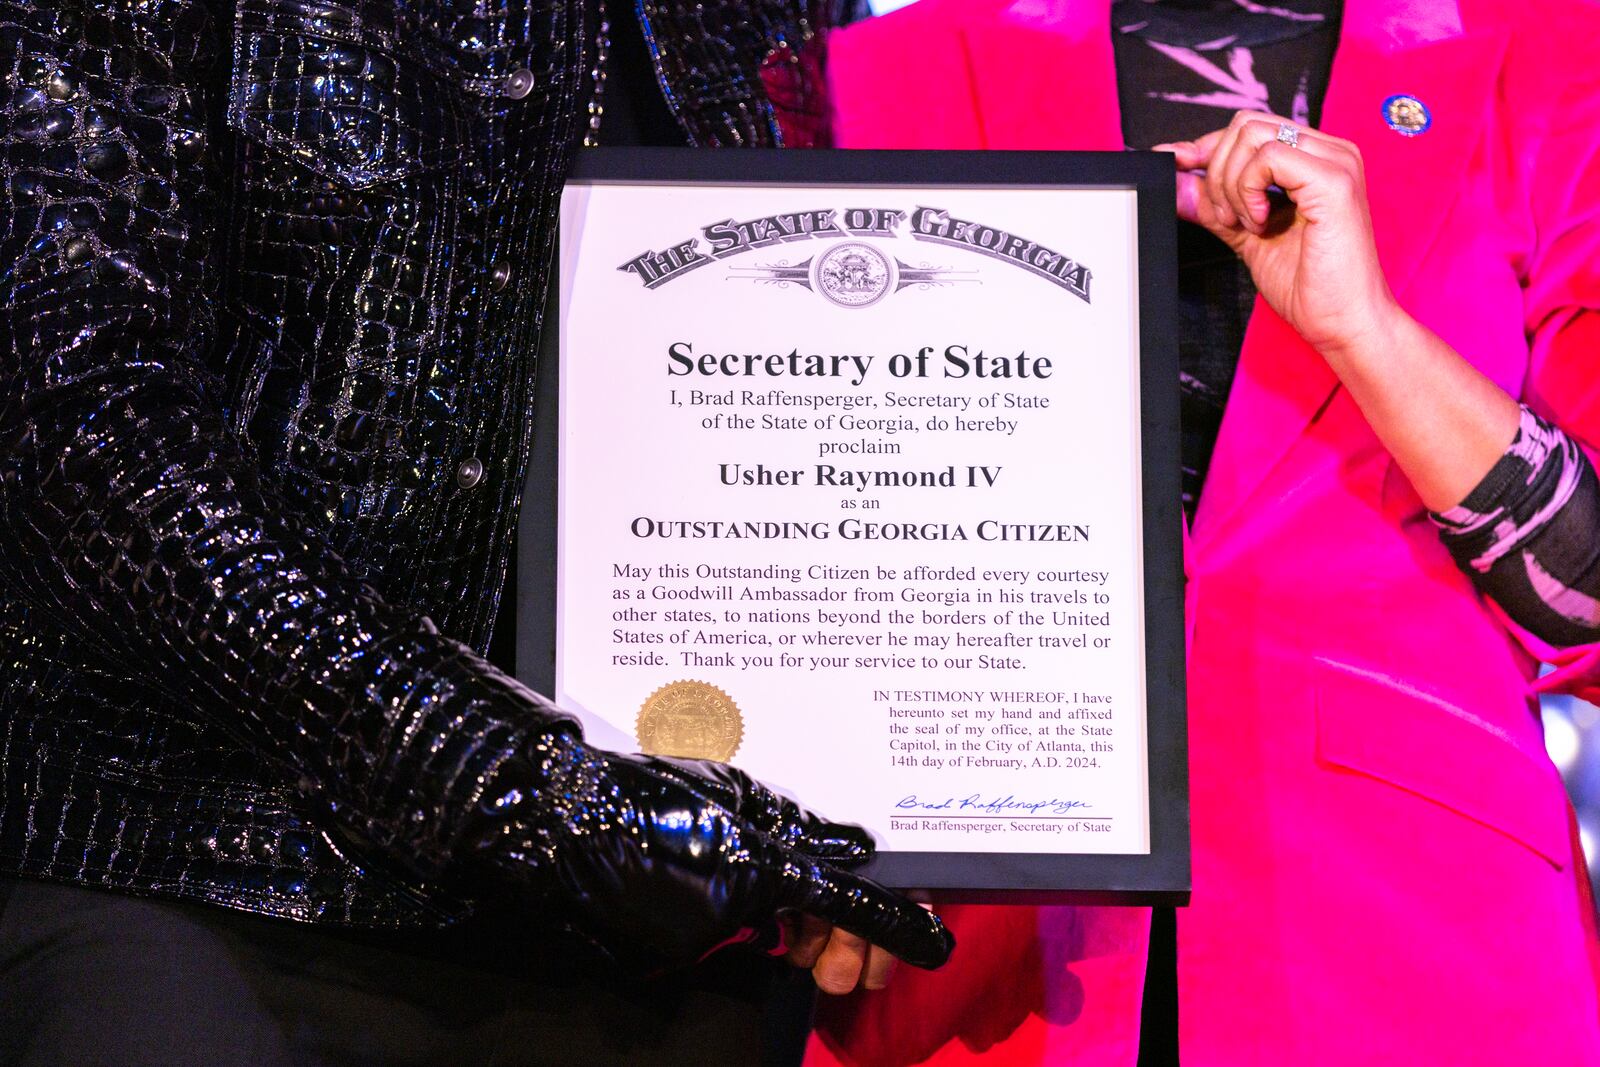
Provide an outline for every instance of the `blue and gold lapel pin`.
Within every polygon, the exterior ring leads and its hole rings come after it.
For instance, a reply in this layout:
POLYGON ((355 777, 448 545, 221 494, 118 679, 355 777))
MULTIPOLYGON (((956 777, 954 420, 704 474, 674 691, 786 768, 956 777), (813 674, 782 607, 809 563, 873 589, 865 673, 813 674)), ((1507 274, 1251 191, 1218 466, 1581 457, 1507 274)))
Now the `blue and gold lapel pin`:
POLYGON ((1382 107, 1384 119, 1390 129, 1406 137, 1412 137, 1427 132, 1432 122, 1431 114, 1426 106, 1415 96, 1404 94, 1397 94, 1389 97, 1384 101, 1382 107))

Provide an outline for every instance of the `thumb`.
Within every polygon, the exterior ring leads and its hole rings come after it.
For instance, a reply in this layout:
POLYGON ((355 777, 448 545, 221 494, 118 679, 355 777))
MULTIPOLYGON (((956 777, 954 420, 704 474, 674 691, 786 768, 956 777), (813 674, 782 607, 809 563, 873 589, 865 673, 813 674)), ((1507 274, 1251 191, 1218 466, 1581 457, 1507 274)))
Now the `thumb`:
POLYGON ((781 905, 815 915, 886 950, 905 962, 924 969, 936 969, 946 961, 954 948, 954 938, 932 911, 859 875, 815 863, 799 869, 791 869, 781 891, 781 905))

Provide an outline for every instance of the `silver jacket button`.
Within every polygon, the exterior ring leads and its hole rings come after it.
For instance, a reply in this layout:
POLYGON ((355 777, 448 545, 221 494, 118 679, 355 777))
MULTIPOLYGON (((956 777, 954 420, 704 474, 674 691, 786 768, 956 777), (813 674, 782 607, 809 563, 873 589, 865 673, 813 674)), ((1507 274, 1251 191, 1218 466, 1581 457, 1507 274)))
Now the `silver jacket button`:
POLYGON ((462 489, 471 489, 482 481, 485 471, 483 463, 477 457, 470 457, 460 463, 456 472, 456 482, 462 489))
POLYGON ((507 97, 514 99, 522 99, 530 93, 534 85, 534 77, 531 71, 524 69, 519 69, 509 74, 504 83, 504 92, 507 97))

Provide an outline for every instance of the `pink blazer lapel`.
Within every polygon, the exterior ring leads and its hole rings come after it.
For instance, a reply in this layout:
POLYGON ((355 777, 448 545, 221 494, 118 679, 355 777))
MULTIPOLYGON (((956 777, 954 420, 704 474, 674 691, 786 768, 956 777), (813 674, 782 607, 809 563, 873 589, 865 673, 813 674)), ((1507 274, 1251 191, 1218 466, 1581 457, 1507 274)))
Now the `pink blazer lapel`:
MULTIPOLYGON (((1390 286, 1402 303, 1455 200, 1483 131, 1508 35, 1502 27, 1463 33, 1453 3, 1399 4, 1362 0, 1348 5, 1323 111, 1322 129, 1358 143, 1363 153, 1376 243, 1390 286), (1424 102, 1432 118, 1426 132, 1407 137, 1389 128, 1385 118, 1384 101, 1402 93, 1424 102), (1409 7, 1418 7, 1419 17, 1408 19, 1409 7)), ((1339 387, 1323 359, 1259 299, 1242 350, 1239 368, 1193 531, 1198 542, 1211 538, 1285 456, 1339 387)))
POLYGON ((961 29, 974 98, 986 148, 1017 150, 1118 150, 1124 147, 1111 38, 1109 4, 1066 0, 1016 0, 994 18, 975 20, 961 29))
POLYGON ((923 0, 909 7, 849 26, 830 37, 828 78, 836 106, 833 130, 836 146, 843 148, 1052 149, 1119 149, 1122 145, 1109 22, 1109 3, 1067 0, 923 0), (905 58, 906 71, 886 70, 888 57, 905 58))

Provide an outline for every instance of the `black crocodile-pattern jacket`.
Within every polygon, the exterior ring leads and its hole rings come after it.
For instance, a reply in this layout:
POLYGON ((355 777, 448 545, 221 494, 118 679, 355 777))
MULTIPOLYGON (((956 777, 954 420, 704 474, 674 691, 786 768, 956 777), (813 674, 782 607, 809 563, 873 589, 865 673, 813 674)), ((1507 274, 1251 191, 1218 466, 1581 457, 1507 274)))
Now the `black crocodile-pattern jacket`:
MULTIPOLYGON (((555 195, 592 112, 600 15, 584 0, 7 0, 0 4, 0 773, 0 872, 200 900, 291 918, 376 926, 448 922, 471 908, 472 888, 457 880, 474 808, 493 773, 549 724, 529 694, 481 659, 501 594, 529 444, 533 367, 555 195)), ((816 11, 800 3, 645 3, 639 5, 668 99, 697 143, 774 144, 779 139, 755 71, 776 45, 809 37, 816 11)))

